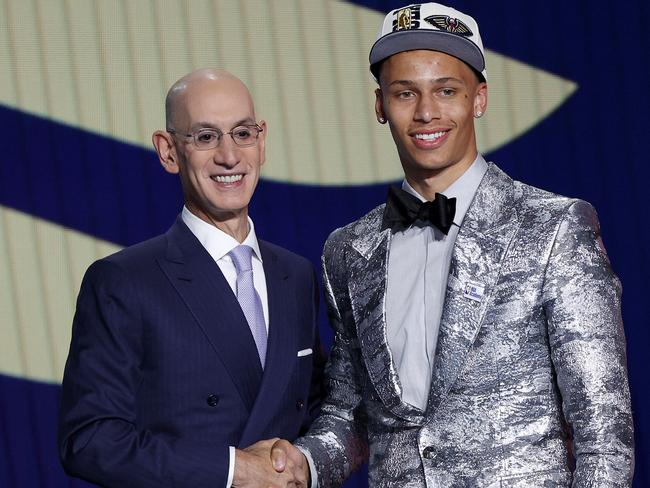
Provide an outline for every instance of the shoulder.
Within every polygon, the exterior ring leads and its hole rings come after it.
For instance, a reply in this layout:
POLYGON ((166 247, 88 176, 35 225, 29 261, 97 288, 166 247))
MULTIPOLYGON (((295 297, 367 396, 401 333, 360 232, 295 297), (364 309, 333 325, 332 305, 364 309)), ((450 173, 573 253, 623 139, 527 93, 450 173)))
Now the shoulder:
POLYGON ((558 223, 569 220, 575 220, 583 222, 592 226, 598 226, 598 221, 596 212, 593 206, 588 202, 582 199, 569 197, 553 193, 530 186, 519 182, 515 182, 515 186, 519 193, 519 209, 521 213, 526 221, 547 221, 552 220, 558 223))
POLYGON ((125 248, 105 258, 105 260, 123 268, 136 270, 151 265, 156 259, 165 254, 167 248, 168 236, 164 234, 125 248))
POLYGON ((586 230, 593 234, 599 232, 598 218, 594 207, 589 203, 583 200, 562 195, 541 189, 531 185, 512 179, 495 165, 491 162, 488 175, 480 187, 484 206, 492 204, 489 202, 497 201, 506 208, 510 206, 514 209, 520 236, 530 242, 545 242, 552 243, 559 232, 578 233, 586 230))
POLYGON ((145 276, 153 269, 157 268, 157 259, 164 254, 167 247, 167 235, 160 235, 151 239, 135 244, 96 261, 90 266, 86 272, 85 280, 102 281, 109 281, 122 280, 128 276, 145 276))
POLYGON ((310 260, 296 253, 278 245, 261 239, 259 239, 260 250, 264 253, 269 253, 275 256, 279 261, 293 265, 304 266, 311 266, 310 260))
MULTIPOLYGON (((569 197, 555 193, 515 180, 511 180, 513 190, 513 202, 518 214, 522 221, 530 225, 537 223, 559 222, 572 217, 597 223, 597 216, 594 208, 590 203, 580 199, 569 197)), ((499 170, 505 177, 509 177, 499 170)))
POLYGON ((265 240, 260 239, 258 240, 261 250, 263 251, 265 250, 275 255, 280 259, 285 261, 308 262, 308 260, 302 256, 283 247, 265 240))
POLYGON ((357 220, 350 223, 331 232, 325 243, 324 250, 324 256, 333 251, 344 249, 353 242, 359 239, 369 237, 373 237, 379 234, 381 230, 381 222, 385 206, 385 204, 381 204, 357 220))
POLYGON ((576 199, 570 198, 538 188, 529 184, 513 179, 495 163, 491 162, 488 165, 488 170, 479 188, 478 194, 483 196, 483 201, 500 201, 506 205, 514 205, 519 214, 524 216, 541 211, 556 213, 565 211, 576 199))

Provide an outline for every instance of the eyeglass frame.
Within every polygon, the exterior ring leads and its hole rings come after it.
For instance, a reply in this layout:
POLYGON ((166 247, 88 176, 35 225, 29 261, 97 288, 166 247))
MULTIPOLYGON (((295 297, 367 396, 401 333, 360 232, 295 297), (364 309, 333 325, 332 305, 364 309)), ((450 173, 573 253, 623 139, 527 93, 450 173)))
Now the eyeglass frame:
POLYGON ((218 148, 224 135, 229 135, 237 147, 252 147, 259 141, 259 135, 265 130, 257 123, 253 124, 241 124, 233 128, 227 132, 222 132, 220 129, 211 127, 204 127, 188 134, 182 134, 173 129, 166 129, 166 132, 187 138, 191 138, 195 148, 200 151, 205 151, 218 148), (241 144, 237 142, 233 135, 233 132, 242 127, 249 129, 253 129, 258 130, 254 142, 248 144, 241 144), (196 139, 197 134, 202 131, 216 132, 217 136, 217 142, 215 146, 207 148, 200 148, 196 139))

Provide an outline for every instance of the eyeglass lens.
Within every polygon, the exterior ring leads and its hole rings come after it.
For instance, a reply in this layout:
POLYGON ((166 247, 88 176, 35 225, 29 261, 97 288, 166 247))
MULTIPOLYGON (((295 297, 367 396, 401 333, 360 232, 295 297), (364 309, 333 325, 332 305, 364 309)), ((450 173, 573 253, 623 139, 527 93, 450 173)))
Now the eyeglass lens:
MULTIPOLYGON (((211 149, 218 146, 224 134, 217 129, 206 128, 198 131, 193 134, 194 141, 198 149, 211 149)), ((249 146, 254 144, 257 140, 261 129, 256 126, 239 126, 226 133, 230 135, 235 143, 240 146, 249 146)))

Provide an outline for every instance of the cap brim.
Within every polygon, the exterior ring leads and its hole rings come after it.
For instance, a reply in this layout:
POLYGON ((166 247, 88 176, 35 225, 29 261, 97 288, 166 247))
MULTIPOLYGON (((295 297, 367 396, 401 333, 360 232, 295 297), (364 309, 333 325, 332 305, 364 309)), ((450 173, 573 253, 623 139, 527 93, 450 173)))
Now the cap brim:
POLYGON ((485 60, 483 54, 475 43, 460 35, 442 31, 427 29, 419 29, 415 30, 403 30, 390 33, 378 39, 370 50, 369 60, 371 66, 395 54, 406 51, 425 49, 443 52, 462 60, 480 73, 485 70, 485 60))

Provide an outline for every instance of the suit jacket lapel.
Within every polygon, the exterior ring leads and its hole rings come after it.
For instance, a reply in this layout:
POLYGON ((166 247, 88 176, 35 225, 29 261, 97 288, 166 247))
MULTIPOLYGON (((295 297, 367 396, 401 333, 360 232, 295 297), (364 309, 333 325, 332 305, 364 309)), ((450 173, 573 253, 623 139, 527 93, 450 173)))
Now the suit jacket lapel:
POLYGON ((440 324, 428 410, 435 410, 451 387, 461 371, 480 328, 501 269, 501 263, 518 228, 519 222, 514 203, 513 181, 494 165, 490 165, 464 218, 456 240, 452 256, 444 306, 440 324))
POLYGON ((289 312, 297 307, 295 294, 291 292, 290 274, 278 257, 265 242, 259 241, 266 278, 269 309, 269 330, 266 361, 263 376, 258 395, 246 426, 241 437, 240 446, 245 447, 259 440, 272 417, 279 409, 278 404, 284 400, 281 396, 290 380, 293 369, 296 363, 297 346, 296 327, 305 326, 309 324, 297 324, 287 320, 293 314, 289 312))
POLYGON ((351 307, 364 361, 371 380, 384 405, 396 415, 408 420, 415 421, 422 416, 418 409, 401 401, 401 385, 392 358, 387 341, 385 314, 385 303, 388 256, 391 235, 390 230, 380 231, 381 219, 383 210, 383 206, 368 214, 357 226, 359 230, 358 235, 351 243, 352 247, 356 252, 351 253, 347 263, 349 280, 351 307))
POLYGON ((167 234, 168 244, 166 259, 159 259, 159 264, 185 303, 232 378, 246 407, 250 410, 254 403, 262 377, 261 363, 250 359, 257 357, 257 351, 248 325, 235 296, 222 273, 212 258, 179 217, 167 234))

